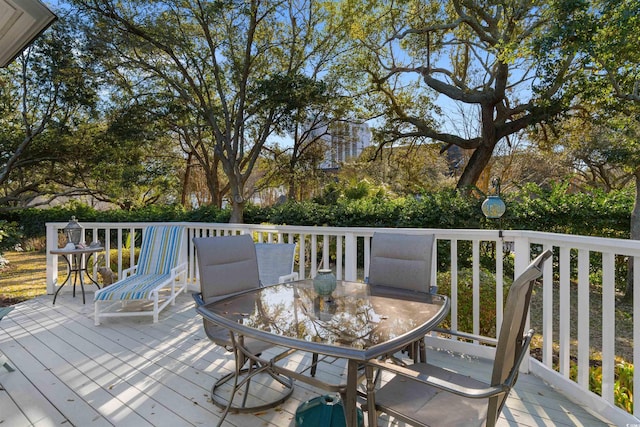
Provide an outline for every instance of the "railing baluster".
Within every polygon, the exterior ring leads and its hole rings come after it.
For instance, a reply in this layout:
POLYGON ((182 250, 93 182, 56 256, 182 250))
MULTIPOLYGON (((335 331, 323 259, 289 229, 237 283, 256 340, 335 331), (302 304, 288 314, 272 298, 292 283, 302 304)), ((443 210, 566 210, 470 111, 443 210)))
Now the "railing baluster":
POLYGON ((346 231, 345 234, 345 280, 353 281, 357 280, 357 234, 346 231))
POLYGON ((480 244, 479 240, 475 239, 472 242, 472 284, 473 288, 472 297, 473 301, 472 305, 473 325, 473 335, 479 335, 480 331, 479 325, 480 315, 480 266, 479 262, 480 254, 479 246, 480 244))
MULTIPOLYGON (((495 241, 496 265, 496 296, 495 300, 498 302, 505 301, 504 296, 504 275, 503 252, 503 248, 502 239, 495 241)), ((496 338, 499 336, 503 317, 503 304, 497 303, 496 306, 496 338)))
POLYGON ((602 304, 602 398, 611 403, 614 403, 614 396, 615 342, 615 259, 614 253, 608 252, 603 253, 602 304))
POLYGON ((315 234, 311 234, 311 248, 310 257, 311 269, 310 274, 313 279, 317 273, 317 262, 318 264, 317 255, 317 235, 315 234))
MULTIPOLYGON (((542 316, 543 322, 542 326, 543 346, 543 364, 550 369, 553 369, 553 334, 554 330, 553 303, 554 288, 553 273, 553 259, 544 264, 543 285, 543 303, 542 316)), ((544 247, 544 250, 551 249, 553 248, 549 245, 544 247)))
POLYGON ((589 361, 590 357, 589 318, 590 307, 589 298, 589 290, 590 286, 589 279, 589 251, 585 249, 578 249, 578 332, 578 353, 577 357, 578 369, 578 374, 577 381, 582 387, 589 388, 589 361))
POLYGON ((306 278, 306 234, 300 234, 298 242, 299 244, 299 277, 302 279, 306 278))
POLYGON ((342 240, 343 242, 342 236, 337 235, 336 238, 336 278, 341 281, 343 277, 343 251, 342 240))
POLYGON ((451 281, 450 285, 451 293, 450 297, 451 299, 451 328, 454 332, 458 330, 458 239, 452 239, 451 242, 450 256, 451 262, 451 281))
POLYGON ((566 247, 560 247, 560 269, 559 300, 559 320, 560 318, 559 333, 560 350, 559 357, 559 368, 560 372, 565 378, 569 378, 570 370, 570 316, 571 312, 570 287, 570 248, 566 247))
POLYGON ((322 257, 323 263, 323 269, 329 269, 330 267, 330 240, 329 235, 325 234, 324 233, 322 237, 323 243, 322 257))

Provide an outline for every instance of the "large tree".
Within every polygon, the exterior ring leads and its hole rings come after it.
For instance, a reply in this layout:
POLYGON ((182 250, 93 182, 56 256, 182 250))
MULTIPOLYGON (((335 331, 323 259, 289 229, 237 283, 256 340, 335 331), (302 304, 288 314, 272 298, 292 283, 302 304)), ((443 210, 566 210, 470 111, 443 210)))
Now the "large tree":
POLYGON ((640 167, 637 159, 640 152, 640 141, 638 129, 640 125, 640 51, 638 47, 638 36, 640 32, 640 11, 637 0, 579 0, 568 3, 575 19, 569 24, 563 21, 560 13, 550 33, 543 38, 543 46, 560 45, 564 52, 577 52, 581 71, 575 80, 570 91, 579 95, 580 110, 597 132, 592 133, 593 142, 587 149, 593 148, 592 155, 602 156, 608 167, 613 164, 624 167, 635 179, 637 195, 631 222, 631 238, 640 239, 640 167))
POLYGON ((86 194, 86 189, 67 184, 73 180, 73 170, 69 167, 77 155, 72 140, 73 133, 91 120, 97 98, 96 88, 92 82, 90 61, 86 55, 81 34, 75 30, 74 22, 61 14, 60 19, 6 68, 0 71, 0 205, 4 209, 38 203, 44 204, 57 197, 86 194))
MULTIPOLYGON (((317 46, 321 41, 306 36, 319 28, 308 25, 322 9, 322 2, 303 0, 255 0, 241 1, 229 0, 211 1, 189 0, 172 1, 154 0, 141 2, 134 0, 73 0, 89 18, 97 48, 118 60, 115 70, 135 77, 141 83, 151 78, 165 85, 166 91, 182 104, 182 111, 189 111, 192 116, 182 130, 191 130, 190 154, 197 157, 201 163, 220 164, 227 180, 230 193, 228 199, 232 207, 231 222, 242 222, 246 196, 244 187, 266 142, 273 133, 278 122, 289 112, 287 91, 290 86, 281 83, 313 67, 307 46, 317 46), (198 139, 193 138, 196 124, 203 124, 196 131, 208 134, 198 139)), ((327 34, 335 34, 335 27, 327 21, 321 28, 327 34)))
POLYGON ((181 179, 185 166, 181 150, 175 144, 165 122, 158 117, 156 102, 140 103, 125 100, 119 105, 110 105, 100 125, 88 130, 84 135, 76 134, 77 152, 80 158, 74 162, 77 178, 91 193, 94 199, 114 204, 125 210, 157 204, 177 203, 180 199, 181 179))
MULTIPOLYGON (((632 239, 640 239, 640 52, 638 48, 638 36, 640 32, 640 10, 637 0, 577 0, 566 2, 574 18, 569 24, 558 18, 554 26, 543 39, 543 46, 560 45, 564 52, 576 52, 581 70, 569 91, 577 94, 580 115, 570 118, 580 126, 576 133, 590 132, 578 145, 582 150, 581 155, 591 161, 591 165, 606 185, 612 185, 613 178, 626 179, 632 176, 636 189, 635 204, 631 215, 630 234, 632 239)), ((633 286, 630 280, 625 293, 626 299, 633 296, 633 286)), ((575 147, 569 139, 564 145, 575 147)))
POLYGON ((568 108, 570 98, 564 90, 566 81, 571 76, 574 53, 549 44, 546 50, 541 50, 535 45, 556 19, 571 20, 571 12, 564 9, 560 18, 556 2, 503 0, 499 1, 471 0, 428 1, 420 0, 386 1, 365 0, 358 2, 345 2, 345 14, 359 17, 353 21, 352 33, 360 49, 360 54, 353 57, 352 68, 366 77, 371 91, 370 101, 382 120, 378 141, 383 144, 415 138, 437 141, 446 150, 453 145, 472 152, 457 183, 459 189, 475 185, 490 160, 499 141, 534 124, 547 120, 568 108), (464 120, 456 111, 465 111, 475 123, 458 123, 464 120))
MULTIPOLYGON (((292 200, 299 200, 299 187, 305 186, 309 173, 317 174, 317 167, 328 148, 325 141, 340 124, 350 119, 350 98, 343 97, 336 81, 328 82, 318 80, 318 74, 327 70, 321 69, 315 71, 313 76, 309 77, 301 76, 289 83, 295 85, 287 93, 293 95, 288 102, 291 108, 288 119, 282 122, 280 133, 286 133, 291 137, 292 143, 283 152, 285 160, 277 159, 275 163, 282 166, 278 171, 280 176, 284 176, 287 187, 287 197, 292 200)), ((331 57, 326 59, 323 64, 330 63, 337 49, 332 49, 324 54, 331 57)), ((277 147, 271 152, 276 156, 280 152, 277 147)))
POLYGON ((617 119, 612 122, 614 128, 624 136, 618 139, 612 147, 614 153, 619 153, 611 158, 626 167, 635 178, 636 196, 631 218, 631 239, 640 239, 640 164, 638 160, 640 152, 640 52, 638 45, 640 30, 640 8, 636 0, 598 0, 583 6, 591 21, 587 31, 580 32, 578 37, 574 38, 585 55, 586 80, 581 88, 586 99, 600 106, 606 111, 620 112, 625 118, 621 121, 617 119))

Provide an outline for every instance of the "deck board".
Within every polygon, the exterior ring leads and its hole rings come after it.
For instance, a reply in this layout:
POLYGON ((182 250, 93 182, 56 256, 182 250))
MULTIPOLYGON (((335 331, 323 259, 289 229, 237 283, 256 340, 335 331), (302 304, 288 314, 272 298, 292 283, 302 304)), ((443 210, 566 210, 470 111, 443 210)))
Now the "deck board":
MULTIPOLYGON (((0 367, 0 424, 15 426, 52 426, 63 425, 86 426, 208 426, 217 424, 221 411, 210 402, 210 388, 215 380, 233 369, 233 361, 230 354, 223 349, 210 343, 204 334, 201 319, 195 311, 190 295, 180 295, 175 306, 170 306, 161 313, 159 323, 153 324, 150 318, 107 319, 98 327, 93 324, 92 293, 87 292, 87 304, 83 305, 81 295, 74 298, 68 293, 61 293, 53 307, 51 296, 42 296, 20 304, 0 322, 0 348, 16 371, 10 373, 0 367)), ((598 426, 607 424, 573 403, 532 375, 521 375, 498 424, 502 426, 598 426)), ((254 414, 230 414, 222 425, 231 427, 295 425, 295 409, 303 402, 325 392, 296 381, 293 396, 277 408, 254 414)), ((431 363, 439 364, 480 377, 487 375, 490 368, 488 361, 430 350, 428 356, 431 363)), ((345 378, 344 361, 333 359, 319 368, 318 376, 335 382, 345 378)), ((287 363, 309 365, 311 355, 299 353, 287 363)), ((380 419, 381 425, 401 425, 383 415, 380 419)))

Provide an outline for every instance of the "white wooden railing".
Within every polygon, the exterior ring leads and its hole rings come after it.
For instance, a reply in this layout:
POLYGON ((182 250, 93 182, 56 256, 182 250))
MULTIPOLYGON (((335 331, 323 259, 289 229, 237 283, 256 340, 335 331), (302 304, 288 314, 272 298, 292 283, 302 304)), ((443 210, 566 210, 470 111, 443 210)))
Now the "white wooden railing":
MULTIPOLYGON (((635 417, 614 406, 614 373, 617 355, 616 346, 616 261, 634 259, 633 284, 640 283, 640 241, 590 237, 526 231, 407 229, 317 227, 205 223, 182 223, 188 230, 189 279, 194 290, 198 287, 194 248, 190 241, 192 237, 252 233, 256 241, 299 243, 297 269, 301 277, 313 277, 319 268, 332 268, 339 279, 364 280, 368 272, 370 239, 375 231, 411 233, 434 233, 437 240, 434 267, 448 259, 446 269, 450 270, 451 330, 457 330, 460 317, 458 295, 460 264, 464 262, 461 248, 471 252, 473 326, 471 331, 462 331, 490 341, 496 336, 484 337, 479 336, 481 312, 480 299, 480 254, 488 248, 504 256, 495 256, 494 279, 495 301, 504 301, 503 289, 505 270, 504 260, 512 257, 515 276, 524 269, 535 254, 547 249, 554 250, 554 261, 545 263, 542 284, 543 305, 541 330, 536 331, 542 338, 542 362, 529 357, 522 369, 540 376, 575 400, 601 414, 619 425, 639 423, 640 405, 636 405, 635 417), (589 360, 593 349, 602 352, 602 398, 589 391, 589 360), (590 274, 602 274, 601 310, 601 318, 593 319, 589 312, 594 297, 590 290, 590 274), (570 380, 570 355, 577 361, 577 380, 570 380), (602 342, 590 342, 592 328, 601 328, 602 342), (552 363, 555 350, 558 357, 557 367, 552 363), (572 298, 571 287, 577 290, 577 298, 572 298), (571 313, 576 311, 578 319, 571 319, 571 313), (576 332, 572 332, 571 323, 577 324, 576 332)), ((134 264, 134 251, 123 251, 129 244, 128 236, 137 235, 136 245, 142 230, 150 223, 82 223, 87 242, 98 240, 105 246, 106 263, 115 257, 118 275, 129 265, 134 264)), ((59 236, 66 223, 47 223, 47 290, 51 295, 56 290, 58 274, 58 258, 48 252, 58 246, 59 236)), ((490 357, 493 349, 474 340, 457 340, 434 335, 427 337, 427 344, 483 357, 490 357)), ((640 339, 640 290, 634 292, 633 332, 632 343, 640 339)), ((495 331, 499 328, 502 318, 502 305, 496 307, 495 331)), ((640 360, 640 348, 633 347, 633 360, 640 360)), ((634 377, 634 390, 640 390, 640 375, 634 377)), ((432 282, 436 282, 437 268, 432 268, 432 282)))

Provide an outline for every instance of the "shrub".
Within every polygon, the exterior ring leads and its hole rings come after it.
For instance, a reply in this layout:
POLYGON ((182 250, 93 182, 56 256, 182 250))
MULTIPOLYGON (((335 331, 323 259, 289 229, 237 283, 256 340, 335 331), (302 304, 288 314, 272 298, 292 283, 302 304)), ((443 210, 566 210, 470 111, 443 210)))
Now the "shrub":
POLYGON ((20 227, 17 222, 8 222, 0 219, 0 254, 6 250, 14 249, 21 242, 23 235, 20 227))
POLYGON ((615 371, 616 380, 614 386, 614 396, 615 404, 630 413, 633 413, 633 382, 634 366, 631 364, 623 361, 617 364, 615 371))
MULTIPOLYGON (((496 313, 495 288, 496 279, 494 274, 484 269, 480 269, 480 292, 479 331, 480 335, 489 336, 496 336, 496 329, 495 325, 496 313)), ((458 325, 457 329, 463 332, 473 333, 473 288, 472 269, 466 268, 458 270, 458 325)), ((438 274, 437 285, 438 283, 438 294, 451 295, 451 273, 447 271, 438 274)), ((448 329, 451 325, 451 321, 450 316, 442 324, 448 329)), ((505 296, 508 291, 508 287, 505 287, 505 296)))
MULTIPOLYGON (((625 361, 621 361, 616 364, 614 374, 615 379, 614 384, 614 401, 615 405, 623 409, 629 413, 633 414, 633 383, 634 365, 625 361)), ((602 395, 602 365, 596 361, 589 369, 589 388, 594 394, 602 395)), ((577 380, 577 365, 572 358, 570 361, 570 379, 577 380)), ((557 369, 557 366, 554 362, 554 368, 557 369)))

